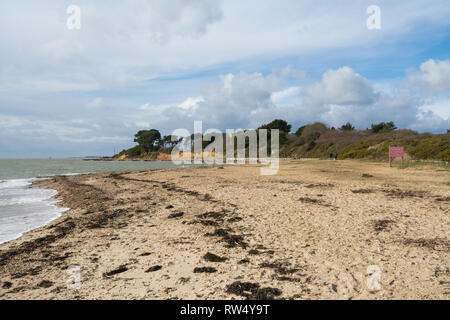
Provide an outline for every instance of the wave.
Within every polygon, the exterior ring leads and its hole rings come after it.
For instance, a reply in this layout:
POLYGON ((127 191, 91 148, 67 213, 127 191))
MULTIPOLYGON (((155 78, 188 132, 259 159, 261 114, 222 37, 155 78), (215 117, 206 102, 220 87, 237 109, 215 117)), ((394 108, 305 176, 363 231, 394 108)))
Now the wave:
POLYGON ((0 190, 0 208, 6 206, 21 204, 33 203, 41 201, 47 201, 58 194, 56 190, 46 189, 42 189, 34 188, 32 189, 6 189, 0 190))
POLYGON ((58 200, 54 198, 58 193, 56 190, 34 187, 30 187, 33 181, 44 180, 41 178, 33 178, 29 179, 16 179, 0 181, 0 244, 20 237, 24 233, 43 226, 60 217, 62 213, 69 209, 57 207, 58 200))
POLYGON ((31 184, 35 178, 30 178, 32 179, 18 179, 4 180, 0 181, 0 189, 5 189, 18 188, 27 186, 31 185, 31 184))

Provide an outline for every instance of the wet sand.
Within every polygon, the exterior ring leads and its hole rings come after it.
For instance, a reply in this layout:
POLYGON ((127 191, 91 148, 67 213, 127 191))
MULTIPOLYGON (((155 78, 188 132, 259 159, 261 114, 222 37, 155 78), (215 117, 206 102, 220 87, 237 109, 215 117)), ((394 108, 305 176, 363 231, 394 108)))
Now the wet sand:
POLYGON ((272 176, 259 176, 259 166, 234 166, 94 174, 60 177, 39 183, 58 190, 62 205, 71 208, 51 224, 27 233, 19 239, 0 245, 0 299, 304 299, 450 299, 450 209, 450 177, 448 169, 436 166, 403 169, 389 168, 387 164, 357 161, 307 161, 282 161, 279 174, 272 176), (67 280, 71 281, 73 266, 80 269, 80 288, 67 287, 67 280))

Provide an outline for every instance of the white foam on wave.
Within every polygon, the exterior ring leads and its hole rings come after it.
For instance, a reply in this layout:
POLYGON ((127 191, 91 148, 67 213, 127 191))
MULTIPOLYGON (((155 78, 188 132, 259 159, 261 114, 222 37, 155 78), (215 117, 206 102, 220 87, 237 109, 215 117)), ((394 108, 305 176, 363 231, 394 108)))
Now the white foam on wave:
MULTIPOLYGON (((3 206, 23 204, 32 203, 49 200, 51 198, 57 195, 59 193, 55 190, 47 189, 29 188, 31 189, 6 189, 0 190, 0 207, 3 206)), ((56 200, 53 201, 56 202, 56 200)))
POLYGON ((69 209, 56 206, 59 201, 53 197, 58 194, 56 190, 30 187, 32 182, 40 179, 33 178, 31 179, 19 179, 0 181, 0 243, 2 243, 19 238, 24 233, 45 225, 61 216, 61 213, 69 209))
POLYGON ((32 184, 33 179, 12 179, 10 180, 6 180, 0 181, 0 189, 7 189, 24 187, 32 184))

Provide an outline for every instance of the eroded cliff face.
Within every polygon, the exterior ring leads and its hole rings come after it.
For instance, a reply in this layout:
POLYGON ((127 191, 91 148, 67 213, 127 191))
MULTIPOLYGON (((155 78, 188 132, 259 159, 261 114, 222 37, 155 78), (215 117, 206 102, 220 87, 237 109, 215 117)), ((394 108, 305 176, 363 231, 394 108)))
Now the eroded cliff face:
POLYGON ((131 156, 127 154, 123 154, 113 157, 114 160, 124 161, 127 160, 132 160, 130 161, 137 160, 145 160, 149 161, 156 160, 161 160, 159 159, 158 159, 159 153, 148 153, 148 154, 137 156, 131 156))
POLYGON ((171 154, 163 153, 159 153, 157 157, 157 160, 164 161, 171 161, 172 159, 171 154))

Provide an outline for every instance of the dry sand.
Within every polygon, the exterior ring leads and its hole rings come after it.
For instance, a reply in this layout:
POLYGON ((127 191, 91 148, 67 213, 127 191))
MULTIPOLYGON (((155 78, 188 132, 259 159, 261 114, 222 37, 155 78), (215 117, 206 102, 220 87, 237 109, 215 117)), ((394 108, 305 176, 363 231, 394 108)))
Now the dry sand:
POLYGON ((282 161, 279 174, 272 176, 260 176, 258 166, 235 166, 97 174, 61 177, 42 183, 58 190, 64 206, 72 208, 51 224, 28 233, 19 239, 0 246, 0 299, 243 299, 247 298, 316 299, 448 299, 450 290, 449 237, 450 224, 449 211, 449 171, 440 167, 390 168, 385 164, 355 161, 282 161), (79 266, 81 274, 81 288, 67 289, 68 269, 72 265, 79 266), (378 269, 381 273, 381 289, 372 284, 368 289, 367 280, 375 279, 378 269), (362 178, 363 173, 374 176, 362 178))

